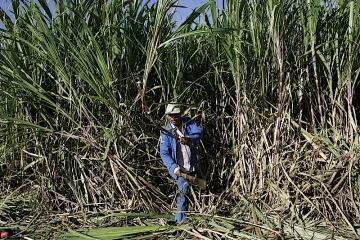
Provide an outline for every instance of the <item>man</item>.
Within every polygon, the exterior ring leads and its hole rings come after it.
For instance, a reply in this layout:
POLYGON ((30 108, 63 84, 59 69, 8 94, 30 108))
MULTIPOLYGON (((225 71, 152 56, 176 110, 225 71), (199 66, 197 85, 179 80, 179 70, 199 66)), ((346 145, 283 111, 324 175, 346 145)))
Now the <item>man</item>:
POLYGON ((167 131, 163 131, 161 134, 160 151, 160 155, 170 174, 177 182, 178 188, 180 193, 177 198, 177 208, 175 218, 176 224, 187 223, 186 211, 188 211, 189 195, 189 183, 187 180, 180 176, 180 173, 185 173, 192 176, 200 177, 200 173, 197 167, 197 159, 195 146, 202 139, 202 129, 192 120, 188 117, 181 117, 181 113, 180 106, 175 103, 169 103, 165 112, 167 120, 167 131))

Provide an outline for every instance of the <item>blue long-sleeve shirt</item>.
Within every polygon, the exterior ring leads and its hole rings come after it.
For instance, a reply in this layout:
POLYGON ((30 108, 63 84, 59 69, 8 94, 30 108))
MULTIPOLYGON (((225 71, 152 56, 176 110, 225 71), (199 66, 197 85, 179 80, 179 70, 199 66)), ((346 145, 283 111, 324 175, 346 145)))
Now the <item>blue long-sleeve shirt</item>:
MULTIPOLYGON (((177 162, 176 153, 176 149, 177 139, 176 139, 164 132, 162 132, 160 142, 160 155, 171 176, 175 179, 179 178, 174 174, 174 170, 179 166, 177 162)), ((202 128, 197 125, 191 118, 187 117, 182 117, 183 129, 183 135, 189 137, 192 143, 191 150, 191 156, 190 165, 194 168, 197 162, 197 158, 195 146, 201 140, 203 133, 202 128)), ((176 129, 172 129, 172 125, 168 122, 167 129, 170 130, 176 137, 176 129)))

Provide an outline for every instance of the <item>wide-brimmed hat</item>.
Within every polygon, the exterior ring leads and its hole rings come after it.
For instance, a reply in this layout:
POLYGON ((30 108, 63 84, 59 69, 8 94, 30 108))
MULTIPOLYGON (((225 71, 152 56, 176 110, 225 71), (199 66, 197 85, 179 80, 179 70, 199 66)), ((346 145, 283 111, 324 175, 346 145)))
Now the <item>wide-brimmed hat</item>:
POLYGON ((181 112, 180 106, 178 104, 174 103, 169 103, 166 108, 165 113, 166 114, 177 114, 181 112))

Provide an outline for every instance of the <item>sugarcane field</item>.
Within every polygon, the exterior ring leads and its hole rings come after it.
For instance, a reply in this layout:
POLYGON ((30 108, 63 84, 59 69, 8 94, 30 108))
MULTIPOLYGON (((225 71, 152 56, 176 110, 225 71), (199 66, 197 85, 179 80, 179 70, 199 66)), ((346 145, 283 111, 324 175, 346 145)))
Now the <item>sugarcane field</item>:
POLYGON ((105 240, 128 239, 174 240, 295 239, 360 239, 360 18, 360 1, 350 0, 257 0, 0 0, 0 239, 68 239, 73 240, 98 239, 105 240))

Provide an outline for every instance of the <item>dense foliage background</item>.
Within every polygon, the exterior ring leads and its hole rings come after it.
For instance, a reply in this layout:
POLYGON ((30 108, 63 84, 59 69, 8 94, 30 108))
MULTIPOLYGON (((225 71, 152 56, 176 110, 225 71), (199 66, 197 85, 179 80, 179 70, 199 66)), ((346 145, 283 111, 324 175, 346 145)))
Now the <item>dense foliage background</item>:
POLYGON ((180 101, 186 113, 204 128, 204 138, 198 148, 200 167, 209 187, 205 192, 194 188, 191 210, 196 233, 184 228, 182 233, 212 239, 227 236, 231 238, 266 238, 284 236, 303 237, 317 233, 324 238, 333 234, 354 237, 358 236, 360 214, 359 129, 358 125, 360 94, 359 80, 360 66, 359 1, 288 1, 284 0, 256 1, 228 0, 219 8, 212 0, 194 10, 184 23, 174 22, 173 16, 178 0, 159 0, 155 5, 145 1, 117 0, 106 1, 80 0, 53 1, 54 10, 44 1, 12 0, 13 15, 0 9, 0 20, 3 24, 0 34, 0 125, 1 225, 18 227, 23 235, 42 233, 45 239, 64 229, 90 226, 142 226, 150 239, 155 229, 166 235, 169 229, 152 228, 149 222, 141 222, 143 218, 154 218, 159 221, 164 217, 153 214, 170 214, 174 210, 176 186, 161 161, 158 150, 159 125, 164 124, 164 110, 167 102, 180 101))

